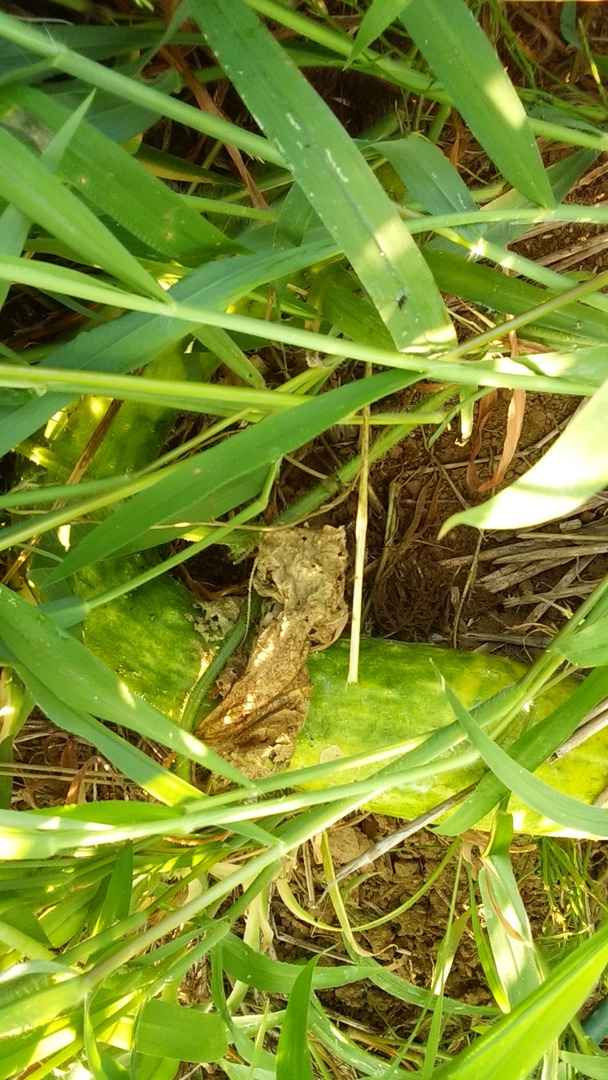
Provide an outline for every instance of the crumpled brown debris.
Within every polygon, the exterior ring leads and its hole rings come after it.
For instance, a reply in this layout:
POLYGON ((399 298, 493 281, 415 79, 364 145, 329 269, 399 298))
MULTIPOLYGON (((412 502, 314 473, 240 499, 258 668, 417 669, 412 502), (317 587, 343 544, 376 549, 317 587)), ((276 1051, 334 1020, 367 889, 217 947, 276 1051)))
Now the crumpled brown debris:
POLYGON ((306 662, 311 647, 327 647, 340 635, 349 617, 344 592, 347 557, 344 529, 326 526, 320 529, 294 528, 268 533, 261 543, 253 577, 253 589, 270 601, 261 621, 259 634, 243 675, 233 686, 222 702, 203 722, 197 734, 251 777, 267 774, 270 768, 287 763, 291 757, 294 740, 305 717, 310 691, 306 662))

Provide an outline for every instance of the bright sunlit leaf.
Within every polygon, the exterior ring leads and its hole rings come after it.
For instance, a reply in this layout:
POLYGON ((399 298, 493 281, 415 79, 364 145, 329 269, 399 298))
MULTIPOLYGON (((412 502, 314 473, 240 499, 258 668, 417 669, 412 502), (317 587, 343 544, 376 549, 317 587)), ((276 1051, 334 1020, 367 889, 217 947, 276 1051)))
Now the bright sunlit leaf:
POLYGON ((515 529, 532 526, 571 514, 587 500, 608 484, 608 443, 605 436, 608 401, 608 382, 605 382, 569 423, 566 429, 538 462, 505 490, 483 504, 451 516, 441 529, 440 536, 444 536, 456 526, 461 524, 490 529, 515 529))

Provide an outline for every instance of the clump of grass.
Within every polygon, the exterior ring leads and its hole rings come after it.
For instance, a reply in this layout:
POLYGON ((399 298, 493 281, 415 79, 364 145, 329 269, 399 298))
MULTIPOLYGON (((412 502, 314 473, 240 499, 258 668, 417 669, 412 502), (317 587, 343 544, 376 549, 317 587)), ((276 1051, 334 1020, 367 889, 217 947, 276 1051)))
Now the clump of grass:
MULTIPOLYGON (((342 21, 313 4, 298 10, 272 0, 189 0, 163 22, 141 4, 109 26, 89 20, 41 23, 0 13, 0 298, 10 312, 11 284, 51 318, 22 349, 2 345, 0 446, 19 457, 13 486, 1 500, 7 580, 0 590, 2 761, 10 762, 13 743, 35 704, 59 727, 94 746, 142 793, 141 801, 81 798, 32 813, 12 810, 10 783, 1 788, 0 957, 0 1076, 176 1077, 183 1062, 218 1064, 227 1077, 406 1076, 415 1069, 424 1077, 596 1075, 602 1057, 574 1019, 608 960, 602 899, 577 848, 545 848, 541 877, 560 911, 557 880, 569 882, 568 941, 536 942, 511 864, 509 819, 501 813, 464 911, 455 893, 431 988, 419 988, 361 953, 339 886, 330 889, 345 955, 305 965, 276 961, 267 951, 271 886, 282 881, 291 854, 366 800, 376 780, 319 793, 284 794, 285 778, 250 782, 146 698, 126 694, 123 682, 69 631, 99 608, 167 577, 167 570, 220 541, 242 552, 252 541, 243 526, 260 524, 281 460, 338 423, 362 426, 364 449, 283 516, 305 518, 358 479, 364 506, 367 466, 423 423, 441 429, 459 408, 466 426, 473 399, 493 387, 590 399, 543 458, 511 486, 443 526, 524 527, 571 511, 608 482, 605 424, 606 273, 589 279, 554 271, 508 248, 532 223, 606 222, 606 208, 563 202, 575 182, 606 147, 603 98, 569 84, 537 91, 533 70, 518 93, 476 19, 490 12, 508 34, 499 5, 414 0, 401 11, 375 0, 342 21), (365 980, 420 1009, 420 1021, 408 1041, 381 1039, 371 1048, 345 1036, 321 1005, 317 992, 365 980), (392 87, 403 108, 354 140, 297 69, 349 69, 392 87), (472 1006, 445 995, 446 976, 464 933, 473 933, 495 1006, 472 1006), (456 115, 485 153, 487 182, 471 181, 442 151, 450 115, 456 115), (64 423, 77 444, 81 394, 100 416, 66 461, 48 451, 54 423, 64 423), (154 144, 146 133, 177 124, 192 148, 205 139, 202 165, 154 144), (177 413, 206 418, 206 427, 167 451, 159 428, 177 413), (382 401, 428 379, 440 387, 426 405, 398 415, 382 401), (446 295, 479 309, 488 328, 460 341, 446 295), (213 769, 234 786, 208 799, 191 782, 183 762, 213 769), (249 118, 241 123, 211 105, 206 88, 220 82, 241 100, 249 118), (276 349, 283 363, 264 375, 258 352, 276 349), (186 975, 205 972, 199 995, 185 997, 186 975), (508 337, 525 328, 526 352, 513 352, 508 337), (446 1017, 463 1023, 463 1037, 451 1044, 446 1017), (115 426, 133 402, 138 423, 115 426), (108 446, 114 469, 94 471, 108 446), (262 1010, 249 1008, 253 991, 268 996, 262 1010), (105 560, 115 557, 121 570, 111 583, 105 560)), ((566 663, 594 670, 576 702, 583 712, 606 693, 603 581, 533 669, 529 685, 540 686, 566 663)), ((494 770, 463 810, 463 831, 521 779, 521 770, 489 743, 456 699, 454 714, 494 770)), ((523 790, 552 814, 578 813, 582 832, 605 834, 601 810, 562 802, 537 788, 525 773, 523 790)), ((581 32, 577 42, 600 87, 603 63, 581 32)), ((539 747, 518 748, 530 769, 539 747)))

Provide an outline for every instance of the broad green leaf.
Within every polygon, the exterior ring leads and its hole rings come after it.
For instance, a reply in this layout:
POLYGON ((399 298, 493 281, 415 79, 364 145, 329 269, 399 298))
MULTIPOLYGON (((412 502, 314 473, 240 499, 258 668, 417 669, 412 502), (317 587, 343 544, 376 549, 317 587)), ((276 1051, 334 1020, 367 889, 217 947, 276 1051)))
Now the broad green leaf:
POLYGON ((591 938, 575 949, 552 971, 544 983, 503 1019, 497 1023, 448 1064, 437 1068, 433 1074, 433 1080, 478 1080, 482 1077, 490 1077, 494 1080, 525 1080, 554 1039, 558 1037, 583 1004, 608 962, 608 927, 604 924, 591 938))
POLYGON ((606 415, 608 408, 608 380, 570 421, 566 429, 538 462, 507 488, 483 504, 451 516, 441 529, 439 536, 444 536, 456 526, 462 524, 480 528, 513 530, 534 525, 570 515, 589 498, 608 484, 608 441, 606 437, 606 415))
MULTIPOLYGON (((124 549, 157 525, 170 525, 172 521, 211 521, 257 495, 270 468, 285 454, 294 450, 365 405, 395 392, 411 382, 415 376, 394 370, 343 386, 284 413, 266 418, 259 423, 235 434, 228 440, 186 460, 146 491, 141 492, 88 533, 78 545, 69 552, 60 567, 50 575, 49 581, 63 579, 92 562, 124 549)), ((160 543, 165 538, 165 530, 155 530, 154 535, 160 543)), ((190 528, 179 526, 180 533, 188 532, 190 528)), ((166 535, 175 535, 175 526, 166 535)))
POLYGON ((309 1009, 312 992, 312 982, 315 969, 319 959, 318 955, 310 960, 297 976, 290 994, 278 1044, 276 1058, 276 1080, 314 1080, 307 1037, 309 1009))
POLYGON ((449 686, 444 683, 444 691, 456 716, 472 743, 493 773, 526 804, 542 816, 570 830, 576 830, 584 836, 602 838, 608 838, 608 810, 594 806, 590 806, 548 785, 518 764, 488 736, 463 706, 449 686))
MULTIPOLYGON (((100 133, 88 122, 81 124, 62 157, 58 173, 72 188, 84 192, 89 202, 152 248, 170 258, 188 262, 197 259, 200 264, 204 255, 238 251, 238 246, 187 205, 179 195, 141 166, 121 147, 100 133)), ((10 87, 0 92, 0 117, 6 125, 33 137, 37 146, 44 146, 52 132, 58 131, 70 119, 70 112, 48 96, 26 86, 10 87)))
POLYGON ((361 22, 348 59, 349 64, 359 57, 361 53, 388 29, 394 21, 413 0, 372 0, 372 1, 361 22))
POLYGON ((285 161, 323 223, 348 258, 375 305, 397 347, 444 348, 454 342, 454 331, 440 295, 407 229, 355 145, 330 110, 294 66, 283 49, 242 0, 191 0, 189 6, 211 48, 242 98, 285 161))
MULTIPOLYGON (((439 214, 464 211, 477 212, 477 204, 457 171, 438 147, 420 135, 414 134, 401 139, 376 143, 375 148, 388 160, 405 184, 411 197, 422 205, 430 214, 439 214)), ((469 234, 474 241, 480 230, 474 225, 460 229, 465 236, 469 234)))
POLYGON ((84 261, 94 266, 99 266, 145 295, 163 299, 165 292, 123 245, 109 231, 80 199, 45 168, 41 161, 6 130, 0 127, 0 195, 63 242, 84 261))
POLYGON ((497 55, 464 0, 413 0, 399 18, 452 99, 459 112, 490 158, 511 184, 534 202, 549 206, 554 203, 551 188, 523 106, 497 55))
POLYGON ((218 1014, 204 1013, 192 1007, 186 1007, 156 999, 148 1002, 143 1006, 137 1022, 136 1035, 136 1046, 139 1053, 155 1056, 161 1058, 167 1057, 189 1062, 204 1063, 218 1060, 229 1049, 224 1022, 218 1014))

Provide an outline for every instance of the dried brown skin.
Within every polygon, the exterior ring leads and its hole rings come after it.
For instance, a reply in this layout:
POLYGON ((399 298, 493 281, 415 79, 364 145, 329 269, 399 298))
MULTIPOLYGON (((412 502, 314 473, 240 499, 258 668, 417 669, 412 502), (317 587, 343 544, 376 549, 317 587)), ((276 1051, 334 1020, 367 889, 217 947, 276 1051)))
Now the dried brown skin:
POLYGON ((295 738, 305 717, 310 690, 306 662, 311 647, 327 647, 337 638, 345 626, 348 614, 344 596, 347 555, 344 529, 327 526, 320 529, 292 528, 268 534, 261 543, 253 577, 253 587, 261 596, 268 597, 270 602, 262 619, 260 631, 243 676, 234 684, 222 702, 204 721, 196 734, 252 776, 267 772, 270 765, 286 763, 290 759, 295 738))

